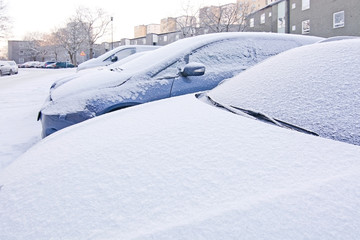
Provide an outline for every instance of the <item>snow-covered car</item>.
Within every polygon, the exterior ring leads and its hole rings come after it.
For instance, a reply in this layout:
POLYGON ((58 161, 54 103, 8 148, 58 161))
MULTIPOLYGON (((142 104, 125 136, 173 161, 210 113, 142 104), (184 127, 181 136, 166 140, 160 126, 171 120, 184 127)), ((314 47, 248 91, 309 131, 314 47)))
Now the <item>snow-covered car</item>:
POLYGON ((360 147, 355 145, 292 130, 295 124, 308 128, 295 120, 307 115, 314 125, 323 125, 322 121, 334 116, 338 121, 342 116, 347 120, 359 119, 359 109, 360 41, 346 40, 340 43, 334 42, 315 44, 291 50, 266 61, 225 82, 207 93, 185 95, 145 104, 104 115, 67 128, 44 139, 6 168, 0 176, 0 239, 65 239, 282 239, 357 239, 360 234, 360 207, 359 203, 360 175, 360 147), (261 101, 280 112, 289 111, 286 105, 293 105, 295 109, 290 109, 293 119, 278 119, 285 128, 263 122, 273 116, 253 112, 260 110, 243 102, 246 97, 257 104, 261 101), (274 93, 275 97, 261 96, 263 89, 268 87, 268 93, 274 93), (314 115, 326 112, 323 120, 314 119, 314 115), (288 102, 276 101, 282 95, 288 96, 288 102), (247 112, 239 108, 251 108, 247 112))
POLYGON ((249 67, 267 58, 289 49, 321 40, 321 38, 286 34, 262 33, 220 33, 205 35, 184 39, 152 51, 147 54, 122 65, 116 68, 105 71, 94 72, 91 74, 72 76, 54 83, 51 88, 49 97, 40 112, 38 118, 42 123, 42 136, 45 137, 54 132, 63 128, 106 113, 147 102, 199 91, 207 90, 215 87, 223 80, 234 76, 249 67))
POLYGON ((23 63, 21 66, 21 68, 35 68, 39 66, 40 62, 38 61, 30 61, 23 63))
POLYGON ((79 65, 77 69, 78 71, 86 69, 91 68, 110 65, 126 57, 138 52, 146 51, 150 51, 159 48, 159 46, 137 45, 123 45, 125 46, 120 46, 101 55, 99 57, 88 60, 80 64, 79 65))
POLYGON ((5 75, 9 75, 13 74, 10 72, 12 71, 11 68, 10 64, 6 61, 0 61, 0 76, 5 75))
POLYGON ((15 61, 11 60, 13 61, 7 61, 11 68, 10 76, 12 74, 18 74, 18 66, 15 61))
POLYGON ((206 95, 208 100, 236 112, 244 113, 279 126, 295 129, 328 138, 353 144, 360 145, 360 94, 360 83, 359 79, 360 73, 360 39, 346 40, 334 41, 334 44, 320 43, 310 47, 295 49, 276 58, 270 59, 259 66, 252 68, 230 81, 226 82, 206 95), (225 90, 229 95, 224 95, 225 90), (312 49, 314 54, 310 55, 312 49))

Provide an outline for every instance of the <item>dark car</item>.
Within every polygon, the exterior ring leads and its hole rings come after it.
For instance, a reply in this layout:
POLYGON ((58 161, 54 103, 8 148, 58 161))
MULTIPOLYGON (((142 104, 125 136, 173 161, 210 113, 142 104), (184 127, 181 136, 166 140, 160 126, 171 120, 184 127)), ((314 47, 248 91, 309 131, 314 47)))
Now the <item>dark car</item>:
POLYGON ((74 65, 69 62, 54 62, 56 63, 49 64, 45 67, 47 68, 51 68, 55 69, 62 68, 73 68, 76 66, 74 65))

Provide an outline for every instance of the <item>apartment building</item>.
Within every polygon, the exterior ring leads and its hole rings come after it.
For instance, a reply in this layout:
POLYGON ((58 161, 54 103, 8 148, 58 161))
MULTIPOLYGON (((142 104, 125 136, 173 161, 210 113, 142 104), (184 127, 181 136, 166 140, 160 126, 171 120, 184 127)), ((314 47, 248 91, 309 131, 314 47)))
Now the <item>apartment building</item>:
POLYGON ((139 26, 135 26, 134 29, 134 38, 137 38, 146 36, 147 32, 147 28, 146 25, 137 25, 139 26))
POLYGON ((177 30, 176 18, 172 17, 168 17, 168 18, 161 19, 160 24, 160 32, 162 33, 173 32, 177 30))
POLYGON ((243 6, 248 6, 249 11, 248 13, 255 11, 262 8, 266 6, 270 3, 277 0, 237 0, 236 2, 239 7, 241 8, 243 6))
POLYGON ((248 17, 247 22, 248 27, 246 31, 259 31, 285 33, 300 34, 306 34, 315 36, 326 37, 345 35, 356 36, 360 36, 360 0, 278 0, 269 4, 265 7, 253 13, 248 17))
POLYGON ((289 8, 289 16, 290 20, 289 29, 289 33, 314 35, 323 37, 327 37, 343 35, 360 36, 360 0, 288 0, 289 8))

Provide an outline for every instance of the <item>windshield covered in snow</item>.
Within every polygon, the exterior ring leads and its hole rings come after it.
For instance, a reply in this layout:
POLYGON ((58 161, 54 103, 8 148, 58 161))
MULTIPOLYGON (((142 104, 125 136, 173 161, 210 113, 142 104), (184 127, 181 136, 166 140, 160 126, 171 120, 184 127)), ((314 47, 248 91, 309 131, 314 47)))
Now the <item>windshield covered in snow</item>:
POLYGON ((285 122, 301 127, 325 137, 354 144, 360 145, 360 91, 360 83, 359 79, 360 73, 360 40, 344 40, 310 45, 290 50, 269 59, 254 67, 225 82, 208 93, 209 97, 222 105, 244 109, 260 113, 275 119, 279 119, 285 122))

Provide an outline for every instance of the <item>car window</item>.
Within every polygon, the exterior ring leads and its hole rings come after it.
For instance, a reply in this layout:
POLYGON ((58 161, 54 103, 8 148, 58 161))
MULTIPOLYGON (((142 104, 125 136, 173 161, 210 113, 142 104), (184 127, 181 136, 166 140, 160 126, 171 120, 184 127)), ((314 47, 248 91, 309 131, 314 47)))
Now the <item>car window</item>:
POLYGON ((186 64, 184 59, 182 58, 178 60, 169 65, 162 70, 156 74, 155 73, 155 77, 159 79, 160 78, 175 77, 179 73, 181 68, 186 64))
POLYGON ((290 41, 282 43, 278 40, 262 39, 234 39, 230 40, 225 40, 209 44, 192 52, 189 57, 189 62, 199 62, 205 64, 207 72, 221 69, 222 70, 241 69, 245 69, 263 60, 268 57, 276 54, 282 51, 283 46, 288 44, 293 45, 290 41), (270 48, 266 46, 273 46, 270 48))
POLYGON ((135 53, 136 52, 135 48, 126 48, 128 49, 123 49, 112 55, 104 60, 105 61, 111 61, 112 58, 116 56, 118 59, 119 60, 124 58, 130 55, 135 53))

